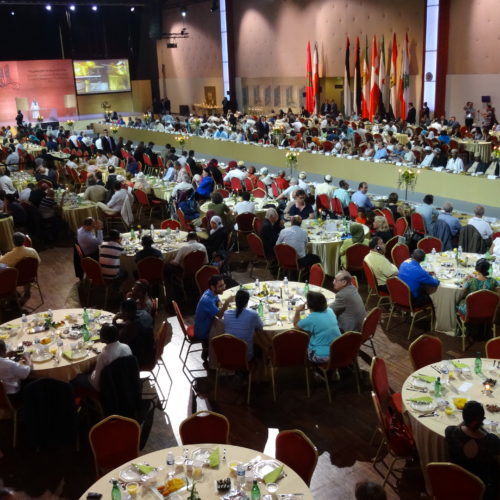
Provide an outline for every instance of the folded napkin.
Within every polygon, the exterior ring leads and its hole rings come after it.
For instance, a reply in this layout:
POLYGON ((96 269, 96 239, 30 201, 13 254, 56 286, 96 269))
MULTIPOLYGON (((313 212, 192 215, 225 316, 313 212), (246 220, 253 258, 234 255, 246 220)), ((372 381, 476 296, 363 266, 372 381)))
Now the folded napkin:
POLYGON ((265 483, 265 484, 274 483, 279 479, 283 471, 283 464, 272 471, 265 475, 263 479, 265 483))
POLYGON ((428 383, 431 383, 436 381, 436 377, 424 375, 417 374, 419 375, 413 375, 413 377, 421 380, 428 383))
POLYGON ((218 447, 217 446, 210 454, 208 458, 208 462, 210 467, 213 468, 218 467, 220 462, 220 452, 218 447))
POLYGON ((451 361, 451 362, 454 367, 457 368, 468 368, 468 365, 464 363, 454 360, 451 361))
POLYGON ((138 470, 141 475, 147 475, 149 474, 156 469, 154 466, 152 466, 144 464, 139 464, 133 463, 132 465, 138 470))
POLYGON ((430 403, 433 401, 432 397, 428 396, 424 396, 422 397, 418 397, 410 399, 411 402, 422 403, 430 403))
POLYGON ((94 335, 96 336, 93 336, 89 339, 92 341, 96 342, 100 340, 100 336, 98 335, 94 335))
POLYGON ((67 359, 72 360, 73 356, 73 351, 63 351, 63 357, 64 355, 67 359))

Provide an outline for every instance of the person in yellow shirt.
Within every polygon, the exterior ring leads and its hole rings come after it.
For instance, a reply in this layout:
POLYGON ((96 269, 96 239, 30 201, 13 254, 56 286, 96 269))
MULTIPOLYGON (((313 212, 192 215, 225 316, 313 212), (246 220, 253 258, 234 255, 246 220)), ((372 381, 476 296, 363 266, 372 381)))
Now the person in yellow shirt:
POLYGON ((364 261, 369 266, 373 273, 377 282, 377 286, 380 291, 388 292, 386 284, 387 279, 398 274, 398 268, 385 257, 385 251, 386 247, 381 237, 376 236, 371 239, 369 244, 370 252, 365 256, 364 261))
MULTIPOLYGON (((0 264, 3 264, 9 267, 15 267, 17 263, 26 258, 36 258, 40 264, 41 260, 36 250, 30 247, 23 246, 27 237, 22 232, 17 232, 13 234, 13 242, 14 248, 0 257, 0 264)), ((20 301, 23 305, 28 300, 31 294, 30 291, 31 287, 28 283, 24 288, 24 294, 20 301)))

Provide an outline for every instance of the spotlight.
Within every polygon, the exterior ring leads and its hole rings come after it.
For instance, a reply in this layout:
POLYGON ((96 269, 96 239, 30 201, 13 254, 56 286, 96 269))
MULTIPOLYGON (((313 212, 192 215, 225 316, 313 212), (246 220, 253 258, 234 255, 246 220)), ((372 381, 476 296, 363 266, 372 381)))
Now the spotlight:
POLYGON ((135 7, 133 5, 130 9, 130 12, 134 12, 135 11, 135 7))
POLYGON ((69 7, 70 10, 74 12, 76 10, 76 6, 74 4, 70 4, 69 7))
POLYGON ((95 11, 99 10, 98 9, 97 5, 92 5, 91 9, 95 12, 95 11))
POLYGON ((187 11, 185 7, 184 6, 181 10, 181 15, 182 17, 186 17, 187 13, 187 11))
POLYGON ((11 16, 14 16, 15 15, 15 11, 12 10, 10 13, 11 16))
POLYGON ((48 3, 45 7, 45 8, 47 11, 51 11, 52 10, 52 6, 49 4, 48 3))

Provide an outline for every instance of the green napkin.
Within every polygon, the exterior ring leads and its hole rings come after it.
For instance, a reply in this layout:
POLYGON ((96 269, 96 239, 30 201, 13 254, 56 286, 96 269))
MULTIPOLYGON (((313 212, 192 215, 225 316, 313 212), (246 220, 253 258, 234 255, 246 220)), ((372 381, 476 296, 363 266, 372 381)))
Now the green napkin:
POLYGON ((95 342, 100 341, 100 336, 98 335, 96 335, 92 337, 91 336, 90 340, 95 342))
POLYGON ((95 310, 93 314, 94 316, 94 318, 98 318, 102 313, 102 310, 95 310))
POLYGON ((147 475, 156 469, 155 468, 155 467, 149 465, 141 464, 137 464, 133 463, 132 465, 138 470, 141 475, 147 475))
POLYGON ((279 479, 283 471, 283 465, 282 465, 265 475, 263 479, 265 483, 265 484, 274 483, 279 479))
POLYGON ((73 352, 71 351, 63 351, 63 357, 64 355, 67 359, 72 360, 73 356, 73 352))
POLYGON ((428 396, 422 396, 424 397, 419 397, 410 399, 410 401, 418 403, 430 403, 433 401, 432 397, 428 396))
POLYGON ((418 375, 413 375, 413 377, 421 380, 428 383, 431 383, 436 381, 436 377, 426 375, 416 374, 418 375))
POLYGON ((219 449, 217 446, 210 454, 208 458, 208 462, 210 467, 213 468, 218 467, 220 462, 220 454, 219 449))
POLYGON ((458 361, 452 360, 451 362, 454 367, 457 368, 468 368, 468 365, 464 363, 458 361))

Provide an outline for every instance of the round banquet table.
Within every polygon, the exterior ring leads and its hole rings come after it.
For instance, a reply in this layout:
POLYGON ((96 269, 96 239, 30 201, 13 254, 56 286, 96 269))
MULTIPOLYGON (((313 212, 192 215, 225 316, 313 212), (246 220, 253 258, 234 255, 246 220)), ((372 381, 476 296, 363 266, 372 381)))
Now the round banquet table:
POLYGON ((14 225, 12 216, 8 216, 0 219, 0 250, 4 252, 9 251, 13 248, 13 243, 12 241, 14 225))
POLYGON ((26 151, 27 153, 32 155, 35 157, 39 156, 44 148, 40 145, 31 143, 26 145, 26 151))
POLYGON ((481 155, 481 159, 485 162, 489 162, 491 158, 492 144, 491 142, 485 141, 461 140, 457 140, 457 142, 464 150, 473 154, 477 152, 481 155))
MULTIPOLYGON (((266 461, 270 470, 282 464, 272 457, 258 451, 247 448, 232 445, 200 444, 188 446, 178 446, 153 452, 139 457, 126 463, 105 475, 92 485, 80 498, 85 500, 90 491, 102 494, 105 499, 110 498, 112 484, 110 483, 111 479, 120 477, 120 472, 132 463, 139 463, 155 466, 160 469, 156 477, 140 487, 136 498, 145 500, 162 498, 159 494, 152 491, 151 487, 163 485, 166 477, 165 466, 167 453, 172 452, 181 462, 183 457, 193 458, 193 452, 201 448, 219 448, 221 460, 217 468, 209 468, 206 463, 203 467, 203 475, 201 480, 196 482, 196 488, 201 499, 222 498, 215 490, 215 480, 231 478, 233 486, 235 482, 235 472, 230 469, 228 464, 235 461, 246 463, 254 460, 257 467, 266 465, 261 462, 266 461), (226 462, 223 461, 224 450, 226 450, 226 462)), ((311 491, 302 479, 290 467, 284 466, 285 476, 277 481, 278 489, 277 494, 296 494, 287 498, 291 500, 308 500, 313 498, 311 491)), ((175 473, 176 477, 184 477, 187 467, 182 463, 177 465, 175 473)), ((259 485, 262 499, 266 493, 266 488, 263 482, 259 480, 259 485)), ((183 491, 179 493, 179 498, 183 499, 187 498, 187 492, 183 491)), ((246 483, 246 492, 249 496, 251 485, 246 483)), ((123 490, 121 498, 130 498, 123 490)), ((188 471, 187 478, 191 477, 188 471)))
POLYGON ((82 200, 80 205, 75 205, 69 204, 62 207, 62 217, 67 223, 70 229, 74 232, 83 225, 83 221, 88 217, 92 217, 95 219, 99 218, 98 208, 96 203, 86 200, 82 200))
POLYGON ((69 153, 65 153, 60 151, 53 151, 55 152, 50 152, 48 153, 54 160, 59 161, 65 161, 69 159, 71 155, 69 153))
MULTIPOLYGON (((266 205, 270 205, 277 206, 277 202, 264 198, 256 198, 253 200, 255 204, 255 213, 256 217, 263 220, 264 219, 267 208, 262 208, 266 205)), ((235 206, 239 200, 235 200, 231 197, 223 199, 223 203, 233 211, 235 206)), ((201 218, 205 217, 208 210, 209 201, 200 206, 200 216, 201 218)))
MULTIPOLYGON (((23 334, 21 324, 21 317, 0 325, 0 338, 4 338, 10 349, 14 349, 24 342, 32 343, 23 347, 29 352, 34 351, 34 341, 50 337, 51 342, 43 348, 53 355, 47 360, 37 360, 36 355, 32 354, 33 368, 30 376, 37 378, 52 378, 68 382, 73 379, 79 374, 90 371, 95 366, 98 351, 102 350, 104 344, 89 342, 82 354, 81 359, 73 360, 68 358, 72 345, 82 338, 66 338, 66 330, 77 325, 83 325, 83 309, 62 309, 53 311, 53 321, 60 324, 47 330, 35 331, 41 328, 48 316, 47 312, 34 314, 27 316, 27 331, 23 334), (63 345, 57 348, 58 339, 62 340, 63 345)), ((91 320, 89 331, 92 337, 98 335, 101 323, 112 321, 113 313, 97 310, 88 309, 88 313, 91 320)))
MULTIPOLYGON (((152 191, 157 198, 169 202, 171 198, 172 192, 177 183, 175 182, 167 182, 163 180, 157 176, 145 176, 145 179, 151 187, 152 191)), ((136 181, 140 181, 135 176, 131 181, 135 184, 136 181)))
MULTIPOLYGON (((453 398, 461 397, 481 402, 485 407, 485 429, 491 433, 491 421, 500 422, 500 414, 491 412, 486 408, 486 404, 498 404, 498 387, 489 396, 482 393, 483 388, 482 383, 488 376, 496 380, 500 374, 499 368, 493 368, 493 359, 482 359, 483 375, 475 375, 474 370, 474 359, 470 358, 452 360, 447 362, 451 376, 449 383, 442 386, 442 399, 448 401, 450 407, 454 410, 452 414, 448 415, 438 407, 436 416, 418 417, 424 413, 429 412, 436 406, 434 394, 434 379, 428 383, 417 378, 416 375, 421 375, 435 379, 439 374, 436 369, 429 365, 411 374, 403 384, 402 393, 403 402, 406 410, 415 440, 425 478, 425 465, 430 462, 443 462, 448 460, 448 451, 444 436, 446 427, 452 425, 459 425, 462 421, 462 413, 456 409, 453 398), (430 397, 433 401, 428 405, 419 406, 411 400, 421 397, 430 397), (426 389, 427 393, 417 392, 413 389, 426 389), (455 364, 465 371, 461 373, 455 368, 455 364)), ((433 365, 439 370, 444 366, 444 362, 433 365)), ((496 428, 497 436, 500 428, 496 428)))
POLYGON ((24 171, 18 171, 16 172, 11 172, 11 179, 13 184, 15 188, 19 193, 26 188, 29 183, 37 184, 36 178, 24 171))

